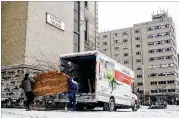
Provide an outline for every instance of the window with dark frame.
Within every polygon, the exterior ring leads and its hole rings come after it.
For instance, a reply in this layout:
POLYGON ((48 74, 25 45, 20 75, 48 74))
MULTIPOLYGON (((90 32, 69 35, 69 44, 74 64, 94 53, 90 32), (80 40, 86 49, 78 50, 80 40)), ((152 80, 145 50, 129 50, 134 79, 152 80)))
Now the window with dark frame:
POLYGON ((85 41, 88 41, 88 21, 89 20, 85 19, 85 32, 84 30, 85 36, 85 41))
POLYGON ((158 81, 158 84, 166 84, 166 81, 158 81))
POLYGON ((151 90, 151 93, 157 93, 159 91, 155 90, 151 90))
POLYGON ((107 35, 103 35, 103 38, 107 38, 107 35))
POLYGON ((138 78, 142 78, 142 74, 138 74, 137 77, 138 78))
POLYGON ((75 1, 74 4, 74 50, 73 48, 74 52, 80 52, 80 2, 79 1, 75 1))
POLYGON ((149 83, 151 83, 151 85, 157 85, 157 81, 154 81, 149 83))
POLYGON ((103 49, 104 52, 108 51, 106 50, 108 49, 103 49))
POLYGON ((124 43, 129 41, 126 39, 123 40, 124 43))
POLYGON ((119 47, 114 47, 115 50, 119 50, 119 47))
POLYGON ((134 30, 135 33, 139 33, 139 28, 138 30, 134 30))
POLYGON ((127 32, 123 32, 123 36, 128 36, 128 33, 127 32))
POLYGON ((140 37, 135 37, 135 40, 140 40, 140 37))
POLYGON ((138 82, 137 84, 138 86, 142 86, 144 84, 142 82, 138 82))
POLYGON ((141 55, 141 52, 136 52, 136 55, 141 55))
POLYGON ((128 56, 128 53, 124 53, 124 56, 128 56))
POLYGON ((107 42, 103 42, 103 45, 107 45, 107 42))
POLYGON ((140 44, 136 44, 136 48, 140 47, 140 44))
POLYGON ((136 59, 136 62, 141 62, 141 59, 136 59))
POLYGON ((168 79, 167 84, 174 84, 176 82, 173 80, 169 80, 168 79))
POLYGON ((124 60, 124 64, 128 64, 129 62, 129 60, 124 60))
POLYGON ((142 70, 142 67, 137 67, 137 70, 142 70))

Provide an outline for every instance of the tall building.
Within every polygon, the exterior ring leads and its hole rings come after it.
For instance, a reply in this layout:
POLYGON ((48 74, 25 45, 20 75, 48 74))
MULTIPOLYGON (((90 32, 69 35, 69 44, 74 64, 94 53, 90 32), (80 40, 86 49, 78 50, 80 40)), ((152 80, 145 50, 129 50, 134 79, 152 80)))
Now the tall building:
POLYGON ((59 58, 60 54, 70 53, 89 50, 95 50, 96 46, 96 42, 98 35, 98 14, 97 12, 98 6, 97 2, 78 1, 58 2, 34 2, 30 1, 18 2, 11 2, 7 1, 2 3, 1 9, 2 13, 2 64, 1 69, 2 97, 9 98, 19 97, 22 96, 22 92, 19 86, 26 72, 30 73, 30 75, 33 75, 44 70, 55 69, 59 69, 60 62, 59 58))
POLYGON ((120 63, 123 64, 133 70, 134 70, 135 74, 136 82, 134 88, 138 89, 140 93, 144 93, 151 96, 152 101, 160 100, 160 97, 167 96, 171 95, 174 100, 179 92, 178 61, 176 41, 175 26, 171 16, 170 18, 166 12, 163 12, 159 14, 152 15, 152 21, 136 24, 133 25, 133 27, 105 32, 100 33, 98 42, 99 46, 99 50, 103 53, 109 56, 120 63))
POLYGON ((97 2, 86 2, 88 1, 80 2, 76 1, 66 2, 33 2, 30 1, 26 2, 2 2, 2 66, 18 64, 35 65, 53 66, 58 68, 59 58, 60 54, 76 52, 90 50, 95 50, 96 46, 96 40, 98 36, 98 16, 97 12, 98 7, 97 2))

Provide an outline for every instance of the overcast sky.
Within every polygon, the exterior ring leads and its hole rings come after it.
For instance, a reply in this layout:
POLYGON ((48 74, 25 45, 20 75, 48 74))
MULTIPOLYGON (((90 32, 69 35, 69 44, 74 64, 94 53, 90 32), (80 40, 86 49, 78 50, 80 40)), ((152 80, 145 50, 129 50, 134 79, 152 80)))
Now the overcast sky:
POLYGON ((97 3, 99 4, 99 32, 104 31, 118 29, 130 27, 134 26, 133 25, 133 24, 150 21, 151 19, 151 15, 153 12, 154 10, 154 13, 157 13, 157 9, 159 11, 161 10, 159 8, 163 9, 166 11, 168 10, 169 15, 172 16, 175 23, 176 32, 177 48, 177 52, 179 52, 179 10, 179 2, 101 2, 97 3))

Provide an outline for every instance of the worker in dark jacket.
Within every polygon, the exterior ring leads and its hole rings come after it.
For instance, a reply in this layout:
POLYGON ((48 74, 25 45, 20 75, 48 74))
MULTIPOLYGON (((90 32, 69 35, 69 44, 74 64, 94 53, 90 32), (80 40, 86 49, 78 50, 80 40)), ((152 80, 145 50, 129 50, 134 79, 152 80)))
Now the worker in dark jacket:
POLYGON ((69 100, 69 104, 67 105, 65 109, 67 110, 67 106, 68 107, 72 106, 74 112, 76 109, 76 94, 78 90, 78 83, 74 80, 72 79, 74 78, 70 78, 67 80, 69 87, 68 96, 69 100))
POLYGON ((33 78, 29 77, 29 75, 30 74, 26 73, 24 79, 21 84, 20 86, 24 91, 27 98, 27 102, 26 100, 25 105, 26 110, 30 110, 29 105, 33 103, 34 97, 32 90, 32 87, 34 83, 35 85, 35 80, 33 78))
POLYGON ((66 72, 65 73, 70 76, 70 77, 75 78, 75 71, 74 67, 70 61, 67 63, 66 72))

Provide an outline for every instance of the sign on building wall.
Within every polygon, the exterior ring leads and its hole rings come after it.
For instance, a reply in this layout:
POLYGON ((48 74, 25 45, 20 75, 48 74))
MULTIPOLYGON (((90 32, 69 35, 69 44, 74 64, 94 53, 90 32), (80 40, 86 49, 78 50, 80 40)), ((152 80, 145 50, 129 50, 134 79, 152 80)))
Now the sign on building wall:
POLYGON ((48 13, 46 13, 46 22, 51 25, 59 29, 64 30, 65 30, 65 26, 64 22, 60 21, 59 18, 56 17, 48 13))

